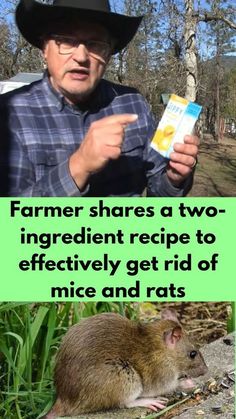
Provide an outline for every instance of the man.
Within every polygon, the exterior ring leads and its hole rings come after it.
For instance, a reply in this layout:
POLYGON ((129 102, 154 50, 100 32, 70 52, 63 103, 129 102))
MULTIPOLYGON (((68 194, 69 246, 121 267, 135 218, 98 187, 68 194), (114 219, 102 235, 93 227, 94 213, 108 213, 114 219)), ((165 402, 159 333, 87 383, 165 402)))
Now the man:
POLYGON ((145 188, 150 196, 181 196, 187 193, 192 183, 192 170, 195 165, 198 148, 198 137, 186 136, 184 144, 177 144, 169 162, 150 147, 150 143, 156 128, 156 124, 145 100, 135 89, 113 84, 102 79, 111 55, 121 51, 135 35, 142 18, 111 13, 108 0, 20 0, 16 10, 16 22, 23 36, 33 45, 41 49, 47 65, 47 70, 43 80, 9 93, 0 97, 0 124, 1 128, 0 161, 1 196, 140 196, 145 188))

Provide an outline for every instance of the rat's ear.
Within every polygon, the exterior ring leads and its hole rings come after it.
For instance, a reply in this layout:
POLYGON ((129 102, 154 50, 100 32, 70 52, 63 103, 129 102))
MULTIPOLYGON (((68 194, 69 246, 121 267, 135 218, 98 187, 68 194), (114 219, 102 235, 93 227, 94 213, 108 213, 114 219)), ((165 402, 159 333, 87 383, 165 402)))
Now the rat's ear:
POLYGON ((175 326, 174 328, 165 332, 164 332, 163 336, 167 347, 171 349, 174 349, 178 341, 182 338, 183 332, 183 331, 181 326, 175 326))
POLYGON ((175 310, 170 308, 171 309, 165 309, 161 311, 161 319, 166 320, 171 320, 177 322, 179 322, 177 316, 177 314, 175 310))

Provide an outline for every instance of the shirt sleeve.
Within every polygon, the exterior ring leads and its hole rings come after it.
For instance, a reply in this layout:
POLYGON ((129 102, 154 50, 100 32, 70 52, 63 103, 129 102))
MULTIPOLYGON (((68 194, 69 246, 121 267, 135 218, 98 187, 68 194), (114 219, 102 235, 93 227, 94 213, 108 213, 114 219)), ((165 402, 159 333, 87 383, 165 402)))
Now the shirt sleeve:
POLYGON ((174 186, 169 179, 166 172, 167 165, 169 160, 165 158, 151 147, 150 143, 156 130, 157 124, 153 115, 150 110, 149 105, 144 101, 145 111, 147 118, 147 126, 148 132, 146 144, 145 146, 144 157, 147 170, 146 169, 147 185, 147 196, 172 197, 180 197, 184 196, 188 193, 192 186, 193 181, 193 177, 192 173, 179 187, 174 186))
POLYGON ((87 192, 88 188, 81 193, 70 174, 68 160, 67 159, 54 166, 44 175, 38 180, 35 177, 35 170, 34 165, 29 159, 27 151, 20 141, 20 134, 11 129, 9 125, 6 110, 2 107, 0 110, 0 125, 1 129, 0 140, 0 196, 46 197, 73 197, 82 196, 87 192))

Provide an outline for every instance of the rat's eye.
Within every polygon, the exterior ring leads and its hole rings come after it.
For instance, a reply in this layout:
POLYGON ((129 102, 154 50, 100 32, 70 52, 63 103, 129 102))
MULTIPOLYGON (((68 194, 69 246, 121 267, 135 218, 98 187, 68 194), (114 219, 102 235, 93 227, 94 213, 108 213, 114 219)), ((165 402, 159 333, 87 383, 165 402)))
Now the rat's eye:
POLYGON ((196 357, 197 353, 198 352, 194 350, 192 351, 191 351, 189 355, 191 359, 194 359, 196 357))

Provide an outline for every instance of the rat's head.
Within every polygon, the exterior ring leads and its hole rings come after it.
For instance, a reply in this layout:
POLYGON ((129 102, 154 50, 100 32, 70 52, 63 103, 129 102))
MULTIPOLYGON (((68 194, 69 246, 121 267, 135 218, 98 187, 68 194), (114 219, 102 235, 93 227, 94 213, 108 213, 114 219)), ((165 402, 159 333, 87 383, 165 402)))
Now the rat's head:
POLYGON ((162 314, 162 319, 167 320, 165 329, 163 335, 164 342, 168 350, 169 355, 173 361, 177 370, 179 375, 179 379, 186 377, 197 377, 203 375, 207 372, 207 367, 201 353, 198 349, 196 345, 191 341, 186 333, 178 321, 176 314, 173 310, 165 310, 162 314))

